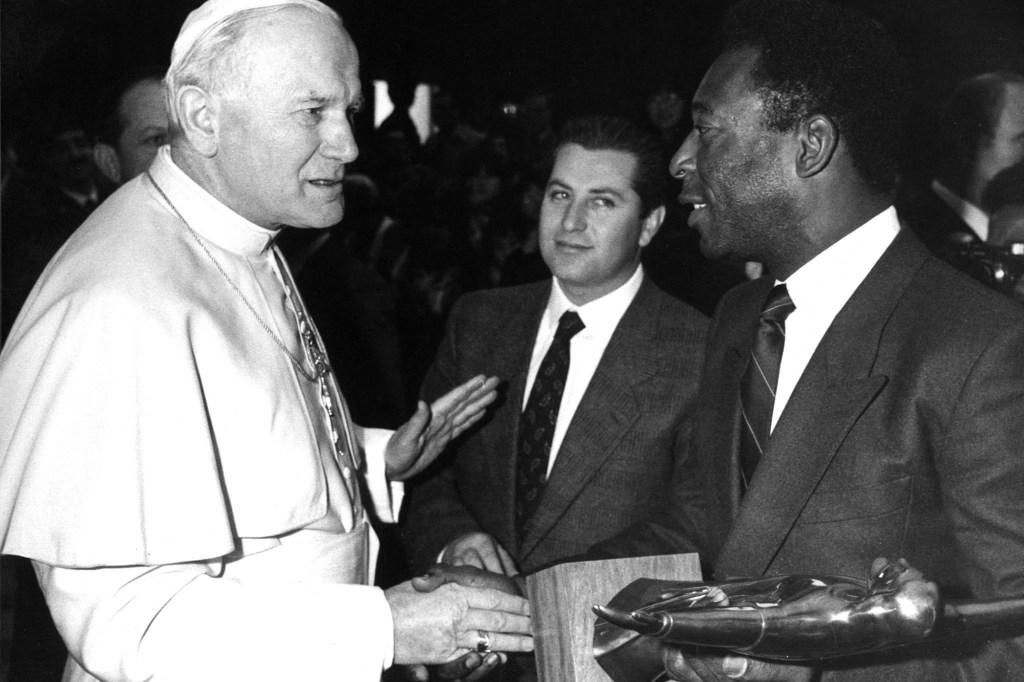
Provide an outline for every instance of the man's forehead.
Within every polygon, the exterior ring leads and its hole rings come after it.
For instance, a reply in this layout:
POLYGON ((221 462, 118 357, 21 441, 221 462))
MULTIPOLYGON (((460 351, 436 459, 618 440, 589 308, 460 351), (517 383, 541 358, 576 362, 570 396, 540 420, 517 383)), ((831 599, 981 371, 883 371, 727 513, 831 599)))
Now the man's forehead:
POLYGON ((553 183, 585 186, 593 189, 622 190, 631 188, 633 175, 638 161, 636 156, 629 152, 610 148, 590 149, 574 143, 570 143, 562 146, 558 151, 550 180, 553 183))
POLYGON ((725 51, 712 63, 701 82, 694 97, 693 108, 712 107, 717 98, 748 92, 752 83, 751 74, 760 56, 759 49, 752 47, 743 47, 725 51))

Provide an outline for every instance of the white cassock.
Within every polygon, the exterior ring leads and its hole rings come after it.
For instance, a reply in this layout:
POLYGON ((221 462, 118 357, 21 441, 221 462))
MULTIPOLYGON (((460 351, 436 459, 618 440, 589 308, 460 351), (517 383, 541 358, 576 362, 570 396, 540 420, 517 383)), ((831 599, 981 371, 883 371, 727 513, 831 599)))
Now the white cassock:
POLYGON ((403 491, 384 480, 383 449, 390 432, 360 429, 350 422, 332 375, 317 380, 298 330, 304 311, 296 293, 288 296, 290 277, 272 242, 275 233, 240 218, 175 168, 165 147, 147 174, 128 183, 93 213, 48 266, 25 306, 0 357, 0 541, 3 553, 32 558, 56 623, 71 652, 64 680, 377 680, 393 656, 393 623, 383 591, 370 586, 377 545, 360 498, 360 481, 369 489, 379 518, 393 522, 403 491), (332 398, 333 421, 320 401, 323 388, 332 398))

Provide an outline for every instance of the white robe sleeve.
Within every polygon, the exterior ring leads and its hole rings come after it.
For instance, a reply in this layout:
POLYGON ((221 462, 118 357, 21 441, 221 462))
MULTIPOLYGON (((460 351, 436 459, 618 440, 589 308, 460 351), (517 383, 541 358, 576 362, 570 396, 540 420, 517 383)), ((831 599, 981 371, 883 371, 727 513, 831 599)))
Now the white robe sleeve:
POLYGON ((189 682, 236 680, 276 682, 282 680, 376 682, 393 660, 393 624, 388 604, 381 589, 356 585, 307 583, 243 584, 235 580, 216 577, 218 562, 144 567, 66 569, 33 562, 56 625, 76 662, 99 680, 189 682))
POLYGON ((360 428, 361 442, 365 457, 366 465, 365 480, 377 518, 386 523, 397 523, 404 495, 404 485, 399 481, 387 481, 385 455, 387 443, 394 431, 374 428, 360 428))

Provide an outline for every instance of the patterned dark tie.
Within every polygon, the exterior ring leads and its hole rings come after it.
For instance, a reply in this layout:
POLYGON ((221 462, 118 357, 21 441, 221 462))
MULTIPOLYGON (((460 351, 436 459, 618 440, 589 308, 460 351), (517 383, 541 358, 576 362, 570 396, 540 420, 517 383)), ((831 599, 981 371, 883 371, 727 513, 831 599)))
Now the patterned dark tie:
POLYGON ((524 537, 546 482, 549 457, 553 435, 570 362, 570 340, 585 326, 576 311, 567 311, 561 317, 551 345, 541 363, 525 408, 522 414, 519 429, 516 486, 516 523, 520 538, 524 537))
POLYGON ((767 443, 770 431, 781 358, 785 340, 785 320, 795 308, 784 283, 774 287, 768 297, 759 319, 748 365, 740 384, 741 407, 744 425, 741 429, 740 456, 742 489, 745 491, 767 443))

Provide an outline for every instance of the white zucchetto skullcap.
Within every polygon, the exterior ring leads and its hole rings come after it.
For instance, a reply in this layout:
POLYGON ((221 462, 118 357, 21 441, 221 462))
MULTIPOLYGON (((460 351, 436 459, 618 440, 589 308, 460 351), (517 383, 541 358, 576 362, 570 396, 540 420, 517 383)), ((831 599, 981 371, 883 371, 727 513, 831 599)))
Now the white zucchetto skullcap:
POLYGON ((170 68, 173 71, 178 62, 185 57, 196 42, 208 31, 233 14, 249 10, 289 5, 303 6, 335 19, 338 13, 318 0, 208 0, 188 15, 183 24, 176 39, 171 53, 170 68))

